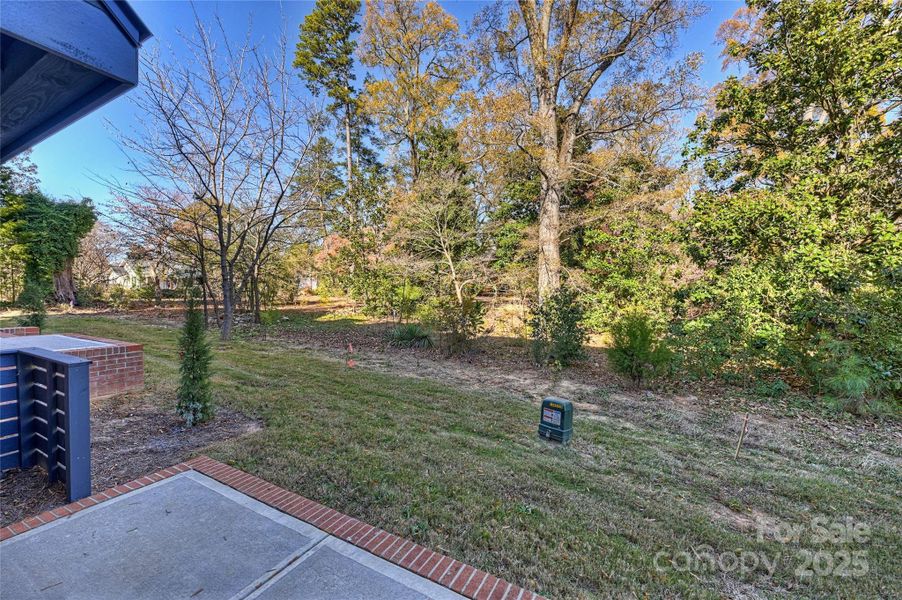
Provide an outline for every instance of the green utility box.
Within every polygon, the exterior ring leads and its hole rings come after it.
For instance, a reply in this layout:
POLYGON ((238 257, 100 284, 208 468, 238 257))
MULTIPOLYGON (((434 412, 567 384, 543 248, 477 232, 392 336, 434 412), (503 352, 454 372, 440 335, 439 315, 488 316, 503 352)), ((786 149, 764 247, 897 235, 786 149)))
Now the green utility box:
POLYGON ((572 436, 573 407, 571 401, 553 397, 549 397, 542 401, 541 413, 539 429, 539 435, 549 439, 564 443, 569 441, 572 436))

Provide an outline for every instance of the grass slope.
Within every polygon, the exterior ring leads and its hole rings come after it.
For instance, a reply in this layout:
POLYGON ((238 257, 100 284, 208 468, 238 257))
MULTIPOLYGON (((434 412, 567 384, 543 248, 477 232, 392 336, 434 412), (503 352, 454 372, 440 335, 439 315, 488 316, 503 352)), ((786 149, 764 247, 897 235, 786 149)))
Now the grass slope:
MULTIPOLYGON (((347 368, 344 363, 271 343, 239 341, 215 346, 214 379, 217 401, 263 420, 263 431, 214 446, 208 454, 325 504, 552 597, 800 597, 889 597, 899 591, 900 571, 900 473, 898 461, 863 469, 859 459, 811 447, 787 456, 780 445, 757 444, 745 449, 739 462, 733 460, 734 446, 715 434, 725 417, 715 412, 691 428, 676 425, 665 411, 642 421, 576 415, 574 443, 562 448, 537 439, 537 406, 492 389, 476 396, 439 383, 347 368), (806 540, 785 544, 740 527, 752 514, 807 526, 815 515, 839 522, 848 516, 871 527, 868 543, 821 547, 806 540), (750 572, 657 570, 654 554, 709 547, 713 553, 763 552, 779 566, 771 577, 762 565, 750 572), (802 550, 865 550, 869 573, 866 577, 795 576, 802 550)), ((177 382, 176 330, 99 317, 54 317, 47 332, 77 332, 144 343, 149 394, 170 399, 177 382)))

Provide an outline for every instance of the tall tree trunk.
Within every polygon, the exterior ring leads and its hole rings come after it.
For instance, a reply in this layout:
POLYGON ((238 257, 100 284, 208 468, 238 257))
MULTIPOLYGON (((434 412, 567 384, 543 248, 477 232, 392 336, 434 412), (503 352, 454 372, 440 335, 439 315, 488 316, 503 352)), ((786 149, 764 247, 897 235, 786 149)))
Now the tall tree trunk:
POLYGON ((561 268, 560 253, 560 201, 562 189, 562 182, 554 178, 549 177, 542 181, 542 200, 539 217, 538 289, 540 301, 543 301, 560 286, 560 272, 561 268))
POLYGON ((200 230, 197 223, 194 221, 195 237, 195 241, 197 244, 197 250, 196 257, 198 264, 200 275, 200 280, 202 289, 204 320, 205 329, 209 327, 209 296, 208 292, 209 286, 206 258, 206 249, 204 243, 203 234, 200 230))
POLYGON ((539 214, 538 249, 538 286, 539 300, 543 301, 560 286, 560 205, 567 174, 561 162, 570 158, 561 156, 565 149, 559 147, 557 116, 555 112, 553 98, 543 98, 540 106, 539 113, 543 151, 541 162, 542 179, 541 192, 542 196, 539 214))
POLYGON ((227 342, 230 338, 233 324, 234 314, 233 280, 226 256, 223 252, 220 252, 220 267, 222 278, 222 288, 223 296, 222 300, 223 308, 223 321, 221 326, 220 339, 227 342))
POLYGON ((213 317, 216 321, 218 326, 218 322, 220 313, 219 306, 219 302, 214 290, 212 286, 209 282, 206 282, 206 292, 212 304, 213 312, 213 317))
POLYGON ((199 262, 200 279, 202 291, 203 310, 204 318, 204 325, 206 329, 209 325, 209 318, 208 295, 207 288, 208 288, 206 267, 205 263, 203 250, 200 250, 199 255, 200 255, 199 262))
POLYGON ((209 325, 209 313, 208 300, 207 287, 205 281, 202 285, 202 298, 203 306, 204 324, 205 330, 209 325))
POLYGON ((350 108, 350 103, 345 103, 345 117, 344 121, 345 131, 345 149, 346 157, 347 179, 347 190, 349 197, 353 190, 353 173, 350 120, 351 119, 350 108))
POLYGON ((154 301, 156 306, 160 306, 162 303, 162 293, 161 282, 160 278, 156 269, 155 268, 154 275, 154 301))
POLYGON ((261 309, 260 304, 259 277, 259 269, 257 265, 254 265, 253 270, 250 289, 251 295, 250 299, 253 313, 253 322, 257 324, 261 323, 260 312, 261 309))
POLYGON ((72 269, 73 267, 73 259, 68 259, 60 272, 54 274, 54 298, 56 302, 74 305, 76 298, 75 288, 72 269))

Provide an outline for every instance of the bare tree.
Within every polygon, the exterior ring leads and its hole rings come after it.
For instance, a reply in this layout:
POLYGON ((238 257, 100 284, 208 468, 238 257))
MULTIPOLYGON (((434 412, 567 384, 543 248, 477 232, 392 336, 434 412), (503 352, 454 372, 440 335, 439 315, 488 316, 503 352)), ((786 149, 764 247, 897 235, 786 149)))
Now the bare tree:
POLYGON ((132 157, 134 167, 146 182, 139 193, 120 187, 118 191, 163 220, 190 225, 195 235, 197 252, 212 251, 219 271, 223 312, 221 336, 225 341, 231 336, 236 304, 266 255, 268 245, 281 230, 300 225, 303 214, 312 207, 308 192, 295 185, 319 128, 315 110, 299 97, 297 77, 286 67, 287 46, 284 34, 273 56, 267 56, 250 43, 250 34, 238 48, 231 42, 218 18, 211 27, 196 18, 194 34, 182 36, 191 58, 167 61, 157 51, 146 62, 142 93, 133 96, 142 114, 142 126, 138 135, 121 135, 123 144, 132 157))
POLYGON ((79 288, 88 288, 100 291, 109 285, 113 265, 124 249, 121 237, 118 232, 105 223, 98 221, 94 226, 90 233, 81 240, 78 254, 73 263, 73 276, 79 288))

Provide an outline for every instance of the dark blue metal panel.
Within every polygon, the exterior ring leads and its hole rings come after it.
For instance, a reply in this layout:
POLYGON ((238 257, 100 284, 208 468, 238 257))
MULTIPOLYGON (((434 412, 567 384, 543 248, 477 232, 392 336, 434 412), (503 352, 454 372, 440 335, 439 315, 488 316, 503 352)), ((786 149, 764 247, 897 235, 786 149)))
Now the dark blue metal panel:
POLYGON ((16 352, 17 387, 8 389, 17 390, 18 401, 0 407, 0 471, 20 466, 26 468, 39 464, 47 470, 49 482, 60 480, 66 484, 68 500, 72 502, 91 495, 90 452, 90 415, 89 360, 47 350, 29 349, 16 352))
POLYGON ((21 466, 23 469, 32 467, 36 464, 34 412, 34 400, 32 396, 32 380, 33 358, 23 352, 19 352, 17 357, 18 379, 18 403, 19 433, 19 444, 21 466))
POLYGON ((13 454, 6 455, 4 456, 0 456, 0 471, 5 471, 9 469, 18 468, 20 465, 18 452, 13 454))
POLYGON ((17 436, 19 429, 17 416, 16 418, 4 419, 0 419, 0 437, 4 437, 16 434, 17 436))
POLYGON ((17 352, 13 350, 2 350, 0 354, 0 384, 5 387, 0 388, 0 438, 5 438, 10 441, 5 443, 11 448, 0 451, 0 472, 13 468, 20 467, 19 428, 18 409, 17 352))
POLYGON ((82 364, 68 366, 66 372, 67 387, 66 404, 66 452, 65 456, 67 489, 70 502, 89 496, 91 492, 90 420, 89 381, 89 363, 82 360, 82 364))
POLYGON ((8 385, 15 383, 16 379, 15 363, 15 359, 16 358, 12 357, 12 364, 13 368, 4 368, 0 369, 0 386, 8 385))
POLYGON ((10 452, 18 451, 18 437, 8 437, 6 438, 0 439, 0 454, 6 454, 10 452))
POLYGON ((84 1, 46 0, 35 2, 28 0, 3 0, 1 28, 6 34, 106 76, 136 85, 138 76, 137 48, 103 9, 84 1))
POLYGON ((48 475, 48 480, 52 483, 58 480, 62 479, 56 450, 58 446, 65 444, 65 440, 61 439, 55 416, 57 407, 56 378, 52 376, 56 369, 56 365, 49 360, 35 361, 45 368, 45 379, 48 383, 44 395, 45 402, 44 413, 44 418, 47 424, 47 434, 43 444, 43 452, 46 459, 46 468, 48 475))
POLYGON ((138 46, 151 36, 151 33, 131 7, 125 0, 104 0, 99 3, 109 14, 112 19, 118 24, 123 31, 130 39, 135 46, 138 46))
POLYGON ((5 403, 0 404, 0 419, 7 419, 11 418, 18 417, 18 405, 14 396, 14 399, 5 403))
MULTIPOLYGON (((61 480, 65 482, 70 502, 89 496, 91 492, 90 453, 90 419, 89 360, 46 350, 30 349, 20 351, 20 373, 26 373, 26 367, 22 366, 22 360, 28 361, 27 374, 31 380, 31 418, 28 422, 30 437, 28 448, 31 461, 45 465, 50 481, 61 480)), ((22 444, 23 464, 27 448, 22 444)), ((26 422, 20 412, 20 421, 26 422)))
POLYGON ((15 387, 4 387, 0 389, 0 403, 2 403, 14 400, 17 398, 17 392, 15 387))
POLYGON ((86 364, 90 362, 86 359, 58 352, 37 348, 27 348, 18 351, 20 356, 24 355, 28 357, 54 362, 68 366, 86 364))

